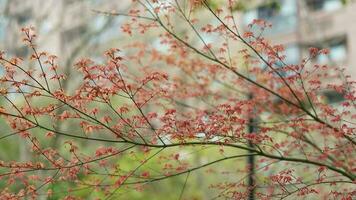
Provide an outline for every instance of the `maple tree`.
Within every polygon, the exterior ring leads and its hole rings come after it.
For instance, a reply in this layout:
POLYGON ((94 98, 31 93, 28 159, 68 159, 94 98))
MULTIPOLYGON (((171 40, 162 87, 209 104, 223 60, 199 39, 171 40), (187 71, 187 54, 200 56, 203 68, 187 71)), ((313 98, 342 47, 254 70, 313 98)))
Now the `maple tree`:
POLYGON ((129 45, 107 50, 101 60, 81 59, 74 66, 82 75, 81 84, 73 94, 61 87, 65 77, 57 63, 57 57, 36 49, 34 28, 23 28, 24 41, 32 53, 28 61, 24 58, 10 57, 1 52, 0 58, 4 73, 0 80, 2 104, 0 115, 7 123, 11 132, 7 134, 2 133, 1 141, 19 137, 26 141, 33 157, 27 161, 5 160, 0 161, 0 180, 8 185, 1 192, 2 199, 37 198, 41 195, 57 196, 69 199, 81 198, 77 191, 89 189, 96 192, 98 198, 109 199, 127 190, 143 191, 153 183, 185 175, 185 181, 181 187, 180 198, 184 198, 184 191, 189 181, 189 175, 203 169, 205 176, 227 176, 213 166, 231 159, 235 166, 230 172, 229 178, 209 185, 216 191, 216 198, 229 199, 247 199, 252 190, 257 199, 290 198, 296 197, 351 199, 355 194, 355 117, 355 82, 341 68, 314 64, 312 59, 321 54, 329 54, 327 49, 309 48, 309 56, 296 65, 285 63, 284 46, 270 43, 263 35, 264 29, 273 28, 267 21, 255 19, 244 32, 238 25, 233 15, 234 1, 228 1, 217 8, 212 8, 208 2, 203 0, 192 0, 187 4, 177 1, 133 1, 133 9, 128 13, 105 13, 114 16, 125 16, 127 20, 120 29, 129 35, 144 34, 149 31, 158 31, 160 45, 132 41, 129 45), (200 164, 193 163, 185 151, 202 151, 208 149, 218 154, 200 164), (345 101, 337 105, 328 104, 320 93, 324 90, 334 90, 344 95, 345 101), (194 12, 199 9, 212 17, 213 23, 204 24, 194 12), (51 146, 50 142, 55 137, 63 139, 61 145, 51 146), (65 190, 54 190, 51 185, 67 183, 65 190), (256 158, 253 168, 246 163, 246 158, 256 158), (215 38, 213 43, 207 43, 205 35, 211 35, 215 38), (59 128, 54 125, 58 120, 69 125, 59 128), (178 26, 186 27, 190 32, 177 32, 178 26), (253 177, 253 185, 248 185, 247 176, 253 177))

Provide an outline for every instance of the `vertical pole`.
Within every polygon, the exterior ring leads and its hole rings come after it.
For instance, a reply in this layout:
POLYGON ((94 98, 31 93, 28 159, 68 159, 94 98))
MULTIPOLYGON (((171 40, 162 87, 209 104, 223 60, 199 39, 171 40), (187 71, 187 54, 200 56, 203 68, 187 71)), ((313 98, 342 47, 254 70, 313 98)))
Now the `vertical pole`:
MULTIPOLYGON (((253 155, 249 155, 247 158, 247 163, 249 171, 248 178, 248 200, 255 200, 255 177, 254 179, 255 173, 255 156, 253 155)), ((248 133, 250 134, 254 132, 254 120, 253 113, 249 116, 248 133)), ((248 143, 249 148, 254 148, 254 146, 252 142, 250 140, 248 143)), ((249 100, 252 100, 253 96, 250 92, 249 96, 249 100)), ((250 152, 251 154, 255 152, 250 152)))

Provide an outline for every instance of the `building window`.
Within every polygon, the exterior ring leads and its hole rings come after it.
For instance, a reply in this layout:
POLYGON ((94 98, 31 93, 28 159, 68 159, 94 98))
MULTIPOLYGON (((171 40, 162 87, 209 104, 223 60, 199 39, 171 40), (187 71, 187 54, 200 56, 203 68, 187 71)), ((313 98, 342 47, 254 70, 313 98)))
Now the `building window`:
POLYGON ((27 56, 28 56, 29 52, 29 51, 28 47, 24 46, 20 47, 15 49, 15 54, 17 57, 24 58, 27 56))
POLYGON ((5 39, 6 29, 6 28, 8 24, 8 19, 6 17, 2 16, 0 16, 0 41, 3 41, 5 39))
POLYGON ((267 20, 267 21, 276 16, 280 13, 281 7, 281 2, 276 0, 271 2, 270 2, 267 4, 263 4, 258 7, 257 8, 246 11, 243 16, 243 21, 244 25, 248 25, 249 24, 255 19, 262 19, 267 20))
POLYGON ((16 14, 14 17, 20 25, 24 24, 28 22, 32 15, 32 13, 31 9, 27 9, 23 11, 16 14))
MULTIPOLYGON (((283 56, 284 58, 282 61, 278 60, 276 62, 273 66, 279 73, 281 75, 285 77, 293 74, 294 72, 290 70, 288 70, 287 66, 290 65, 297 65, 300 61, 300 56, 301 56, 300 52, 300 48, 298 44, 290 44, 285 47, 285 51, 282 53, 280 53, 280 56, 283 56)), ((262 64, 261 66, 263 70, 267 70, 270 68, 264 63, 260 63, 262 64)), ((265 60, 268 60, 268 57, 266 55, 262 55, 265 60)))
POLYGON ((285 57, 283 61, 284 62, 278 61, 276 64, 277 67, 282 69, 284 70, 280 70, 280 74, 285 77, 290 75, 294 74, 294 72, 288 69, 284 64, 289 65, 296 65, 299 63, 300 59, 300 49, 298 45, 296 44, 286 45, 284 55, 285 57))
POLYGON ((291 64, 295 65, 299 63, 300 59, 300 49, 298 45, 294 44, 290 45, 288 45, 285 50, 285 63, 290 65, 291 64))
POLYGON ((279 7, 279 3, 276 1, 274 1, 270 3, 259 7, 257 10, 258 10, 258 17, 259 19, 263 19, 267 20, 277 15, 278 15, 280 9, 279 7))
POLYGON ((328 48, 330 52, 329 53, 328 55, 319 55, 317 58, 317 62, 319 63, 338 62, 344 61, 347 57, 347 44, 346 37, 341 37, 343 38, 337 38, 324 42, 324 44, 319 47, 320 49, 324 48, 328 48))
POLYGON ((307 0, 307 5, 309 9, 314 11, 319 10, 331 11, 336 10, 342 7, 342 1, 340 0, 307 0))
POLYGON ((326 91, 322 94, 325 96, 327 103, 331 104, 335 103, 339 103, 344 101, 345 100, 344 95, 335 91, 326 91))
POLYGON ((257 10, 250 10, 246 12, 245 12, 243 16, 243 24, 246 26, 252 22, 253 20, 258 18, 258 15, 257 10))
MULTIPOLYGON (((297 7, 296 0, 275 0, 268 3, 269 4, 264 4, 254 9, 247 11, 243 16, 243 21, 244 25, 247 25, 253 21, 253 19, 262 19, 267 21, 272 24, 273 28, 265 30, 264 35, 268 36, 273 35, 279 34, 283 34, 295 31, 297 26, 297 7)), ((251 30, 254 31, 259 31, 257 30, 251 30)))

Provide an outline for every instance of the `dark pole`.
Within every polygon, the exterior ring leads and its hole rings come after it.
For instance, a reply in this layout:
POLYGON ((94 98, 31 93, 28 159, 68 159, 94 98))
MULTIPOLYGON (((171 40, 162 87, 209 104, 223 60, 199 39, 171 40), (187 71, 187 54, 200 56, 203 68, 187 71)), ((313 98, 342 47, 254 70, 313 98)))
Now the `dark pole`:
MULTIPOLYGON (((248 178, 248 199, 251 200, 255 200, 255 181, 254 177, 255 173, 255 157, 254 155, 250 155, 249 157, 248 155, 247 162, 249 171, 248 178)), ((255 120, 253 114, 255 113, 253 113, 249 116, 248 133, 250 134, 254 132, 254 124, 255 120)), ((254 148, 254 146, 252 142, 248 140, 248 144, 249 148, 254 148)), ((250 92, 249 97, 249 99, 252 100, 253 96, 250 92)), ((250 152, 251 154, 255 152, 250 152)))

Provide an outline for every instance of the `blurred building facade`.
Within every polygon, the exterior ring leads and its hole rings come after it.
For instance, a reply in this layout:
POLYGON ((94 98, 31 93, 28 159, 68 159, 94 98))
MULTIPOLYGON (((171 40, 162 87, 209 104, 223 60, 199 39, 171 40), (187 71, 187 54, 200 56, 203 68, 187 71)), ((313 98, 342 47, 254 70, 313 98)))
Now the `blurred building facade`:
MULTIPOLYGON (((320 64, 327 64, 331 66, 338 66, 346 68, 346 73, 351 75, 354 79, 356 76, 356 49, 356 2, 350 0, 347 4, 341 0, 277 0, 273 1, 259 1, 255 6, 243 13, 240 18, 243 25, 246 26, 254 19, 263 19, 273 24, 272 28, 264 32, 265 37, 269 39, 275 44, 283 44, 286 48, 286 64, 297 64, 308 55, 308 51, 309 47, 327 48, 331 51, 328 56, 319 56, 313 62, 320 64)), ((332 93, 326 95, 333 96, 338 96, 332 93)))
MULTIPOLYGON (((59 1, 53 0, 33 0, 29 1, 13 0, 0 0, 0 48, 18 56, 23 56, 27 55, 27 51, 22 42, 22 34, 20 31, 22 27, 33 26, 39 36, 37 40, 37 46, 43 50, 46 50, 60 57, 65 60, 74 54, 78 55, 79 51, 83 50, 87 50, 87 47, 102 39, 102 34, 107 38, 112 38, 118 35, 118 24, 119 19, 107 16, 94 12, 93 9, 107 11, 115 10, 119 11, 128 9, 131 1, 125 0, 119 2, 107 0, 63 0, 59 1), (110 36, 108 32, 112 33, 110 36)), ((94 52, 90 48, 90 53, 94 52)))
MULTIPOLYGON (((55 1, 51 0, 47 1, 40 1, 36 0, 32 1, 17 1, 19 0, 6 1, 2 0, 2 21, 1 26, 2 32, 2 48, 6 48, 6 50, 18 56, 23 56, 27 55, 27 48, 23 47, 23 44, 21 40, 22 36, 20 30, 23 27, 28 26, 32 26, 36 28, 36 31, 40 36, 37 41, 39 46, 49 50, 54 54, 58 54, 62 55, 65 50, 65 45, 69 47, 69 42, 75 41, 80 34, 74 34, 85 30, 85 23, 88 19, 88 15, 78 12, 80 9, 85 9, 85 5, 80 1, 77 2, 73 1, 55 1)), ((75 46, 73 43, 71 46, 75 46)))
MULTIPOLYGON (((0 50, 5 50, 8 55, 14 55, 25 58, 32 52, 27 48, 22 41, 23 36, 20 30, 24 27, 33 26, 38 36, 36 42, 38 51, 46 51, 59 57, 61 68, 68 76, 75 76, 76 70, 73 70, 73 64, 79 59, 84 56, 88 56, 89 52, 93 58, 101 56, 104 50, 110 47, 112 43, 108 40, 113 40, 119 37, 119 30, 120 18, 110 17, 94 12, 93 9, 104 10, 102 11, 113 10, 127 10, 131 1, 124 0, 119 2, 107 0, 90 0, 86 1, 80 0, 63 0, 59 1, 55 0, 33 0, 29 1, 15 0, 0 0, 0 50), (101 45, 101 49, 97 48, 101 45)), ((77 80, 75 77, 71 79, 75 82, 77 80)))

